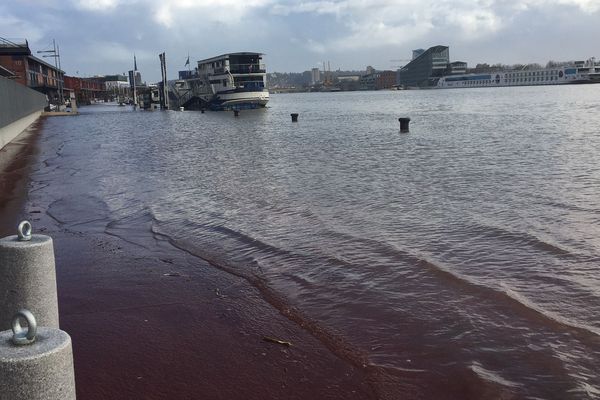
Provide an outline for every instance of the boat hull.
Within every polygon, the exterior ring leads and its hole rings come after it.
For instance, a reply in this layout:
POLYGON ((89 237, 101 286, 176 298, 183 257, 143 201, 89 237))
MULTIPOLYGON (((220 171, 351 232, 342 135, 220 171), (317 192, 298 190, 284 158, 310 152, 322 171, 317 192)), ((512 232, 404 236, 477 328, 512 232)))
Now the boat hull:
POLYGON ((269 100, 269 92, 265 90, 261 91, 229 91, 216 94, 210 102, 210 108, 217 110, 240 109, 248 109, 265 107, 269 100))

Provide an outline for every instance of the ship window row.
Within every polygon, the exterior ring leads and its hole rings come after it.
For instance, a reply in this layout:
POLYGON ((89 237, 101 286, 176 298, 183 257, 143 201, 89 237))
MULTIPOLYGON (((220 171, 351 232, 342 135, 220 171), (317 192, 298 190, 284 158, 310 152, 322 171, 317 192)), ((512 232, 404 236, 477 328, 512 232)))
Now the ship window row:
POLYGON ((546 77, 522 77, 509 79, 505 78, 500 81, 499 79, 495 81, 495 80, 486 79, 472 80, 462 81, 462 86, 484 85, 499 84, 501 82, 504 84, 527 83, 538 82, 544 82, 557 80, 560 78, 552 76, 546 77))
POLYGON ((507 79, 506 82, 509 83, 523 83, 534 82, 551 81, 558 80, 558 78, 553 76, 549 76, 551 77, 535 77, 521 78, 507 79))
POLYGON ((470 80, 468 81, 462 81, 462 84, 463 86, 468 85, 466 86, 473 85, 488 85, 493 84, 496 82, 493 80, 470 80))
POLYGON ((526 77, 535 76, 554 76, 558 75, 559 71, 557 70, 545 70, 543 71, 539 71, 511 73, 505 74, 509 78, 526 77))

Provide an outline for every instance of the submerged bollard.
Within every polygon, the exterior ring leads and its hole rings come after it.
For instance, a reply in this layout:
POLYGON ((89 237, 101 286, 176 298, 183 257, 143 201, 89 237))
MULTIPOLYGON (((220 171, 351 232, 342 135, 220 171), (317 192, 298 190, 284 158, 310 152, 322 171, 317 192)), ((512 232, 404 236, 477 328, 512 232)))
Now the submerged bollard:
POLYGON ((292 122, 298 122, 298 115, 300 114, 296 113, 292 113, 290 114, 291 116, 292 122))
POLYGON ((180 107, 179 109, 180 111, 184 111, 186 109, 184 107, 180 107))
POLYGON ((236 117, 240 116, 239 115, 239 110, 235 109, 236 110, 233 110, 235 118, 236 117))
POLYGON ((11 324, 12 329, 0 332, 0 399, 21 400, 76 400, 72 346, 71 339, 68 334, 56 328, 38 327, 35 318, 32 313, 27 310, 21 310, 12 317, 11 324), (21 319, 28 323, 26 328, 21 327, 21 319))
POLYGON ((52 238, 48 236, 31 234, 31 224, 27 221, 22 221, 18 228, 18 235, 11 236, 0 239, 0 331, 10 329, 14 310, 27 308, 37 315, 40 325, 53 328, 59 328, 59 323, 55 263, 52 238))
POLYGON ((410 118, 399 118, 400 126, 400 131, 401 133, 405 133, 409 132, 409 126, 410 118))
POLYGON ((203 107, 201 110, 201 113, 205 113, 205 109, 203 107))

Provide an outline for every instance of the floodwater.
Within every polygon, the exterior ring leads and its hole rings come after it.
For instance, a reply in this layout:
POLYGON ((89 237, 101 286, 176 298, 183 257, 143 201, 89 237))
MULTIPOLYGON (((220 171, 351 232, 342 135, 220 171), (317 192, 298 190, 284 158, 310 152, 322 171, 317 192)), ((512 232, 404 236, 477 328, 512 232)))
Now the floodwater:
POLYGON ((565 399, 600 399, 600 107, 600 85, 378 92, 273 94, 267 110, 242 111, 236 119, 231 112, 146 112, 110 105, 82 107, 80 117, 47 119, 43 128, 43 146, 57 153, 45 163, 55 174, 33 176, 38 197, 49 199, 49 212, 55 219, 80 230, 95 229, 123 238, 124 242, 147 245, 147 236, 167 237, 176 252, 183 250, 258 286, 266 299, 348 361, 367 368, 381 398, 436 399, 490 398, 565 399), (410 134, 399 134, 398 117, 411 117, 410 134), (299 113, 299 123, 291 123, 291 112, 299 113))

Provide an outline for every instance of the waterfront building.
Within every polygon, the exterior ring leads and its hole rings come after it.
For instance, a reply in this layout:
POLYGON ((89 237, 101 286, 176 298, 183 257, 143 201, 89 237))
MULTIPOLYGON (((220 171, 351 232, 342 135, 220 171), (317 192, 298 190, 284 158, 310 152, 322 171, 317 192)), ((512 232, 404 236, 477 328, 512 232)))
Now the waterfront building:
POLYGON ((396 71, 386 70, 380 72, 379 75, 375 81, 375 89, 378 90, 385 89, 389 89, 393 87, 397 84, 397 75, 396 71))
MULTIPOLYGON (((434 85, 440 77, 445 75, 449 64, 449 50, 448 46, 437 45, 430 48, 420 54, 400 70, 399 83, 406 87, 428 87, 434 85)), ((416 54, 414 50, 413 56, 416 54)))
POLYGON ((391 88, 396 85, 396 77, 397 75, 395 71, 385 70, 387 71, 373 71, 373 72, 360 77, 360 89, 365 90, 376 90, 387 89, 391 88))
POLYGON ((344 91, 348 91, 359 90, 361 87, 361 75, 342 75, 337 77, 337 81, 339 89, 344 91))
POLYGON ((73 96, 80 105, 89 104, 94 101, 97 101, 105 98, 105 85, 101 78, 93 77, 95 78, 85 78, 66 76, 64 77, 65 83, 65 88, 73 92, 73 96))
POLYGON ((379 75, 379 73, 375 72, 371 72, 361 76, 360 79, 360 89, 365 90, 375 90, 375 82, 379 75))
POLYGON ((319 68, 312 68, 311 73, 311 84, 314 85, 319 83, 322 82, 321 79, 321 72, 319 68))
POLYGON ((416 59, 418 57, 425 52, 425 49, 416 49, 412 51, 412 60, 416 59))
POLYGON ((119 74, 115 75, 106 75, 97 78, 104 83, 104 89, 109 100, 113 101, 117 99, 122 100, 129 95, 129 86, 128 77, 123 74, 119 74))
POLYGON ((47 95, 48 100, 58 105, 59 93, 60 89, 64 84, 64 71, 63 71, 41 59, 33 56, 26 39, 10 39, 0 38, 0 66, 10 74, 15 81, 47 95))
POLYGON ((11 71, 0 65, 0 76, 5 77, 9 79, 15 79, 16 77, 15 73, 12 71, 11 71))
POLYGON ((467 62, 457 61, 455 62, 451 62, 449 65, 449 69, 448 73, 451 74, 465 74, 467 71, 467 62))

